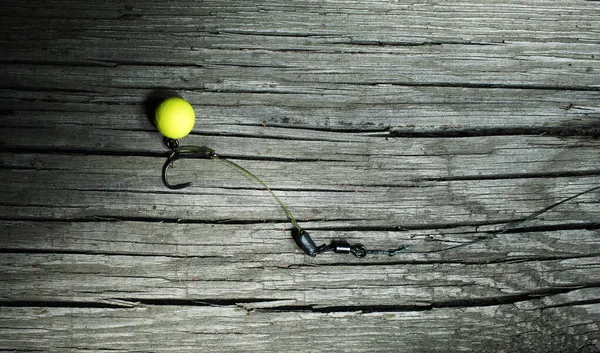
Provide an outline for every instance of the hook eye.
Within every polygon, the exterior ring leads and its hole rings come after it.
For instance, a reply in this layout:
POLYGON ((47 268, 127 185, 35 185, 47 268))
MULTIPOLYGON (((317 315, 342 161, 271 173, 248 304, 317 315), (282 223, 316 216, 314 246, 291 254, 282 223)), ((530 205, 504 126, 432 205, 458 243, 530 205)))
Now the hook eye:
POLYGON ((169 157, 163 166, 162 173, 162 177, 164 185, 168 188, 174 190, 182 189, 187 187, 191 185, 191 182, 182 183, 173 185, 168 182, 167 173, 168 175, 168 169, 173 166, 172 165, 175 161, 181 158, 181 156, 178 151, 174 151, 169 157))

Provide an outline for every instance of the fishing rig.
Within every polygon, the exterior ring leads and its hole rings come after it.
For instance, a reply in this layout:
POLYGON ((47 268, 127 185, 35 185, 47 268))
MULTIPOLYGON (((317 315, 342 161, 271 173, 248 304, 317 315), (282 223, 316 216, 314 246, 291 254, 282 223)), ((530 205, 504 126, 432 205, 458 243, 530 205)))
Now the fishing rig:
MULTIPOLYGON (((401 246, 394 249, 385 250, 379 249, 369 249, 360 243, 352 244, 343 240, 334 240, 328 244, 316 245, 307 231, 302 228, 287 205, 274 193, 270 187, 257 176, 245 168, 219 155, 212 148, 195 146, 180 146, 178 139, 164 137, 164 144, 171 152, 163 166, 162 173, 162 178, 166 187, 174 190, 186 188, 193 183, 189 182, 172 184, 168 181, 168 171, 175 161, 186 158, 209 159, 222 163, 237 170, 259 184, 267 190, 279 204, 292 224, 291 234, 297 245, 309 256, 330 252, 341 254, 352 254, 360 259, 370 255, 378 255, 393 256, 407 250, 410 246, 401 246)), ((566 202, 593 191, 600 189, 599 185, 549 205, 523 219, 508 223, 503 229, 492 232, 491 236, 505 233, 537 217, 566 202)), ((481 238, 471 242, 451 247, 452 249, 472 244, 481 240, 481 238)))

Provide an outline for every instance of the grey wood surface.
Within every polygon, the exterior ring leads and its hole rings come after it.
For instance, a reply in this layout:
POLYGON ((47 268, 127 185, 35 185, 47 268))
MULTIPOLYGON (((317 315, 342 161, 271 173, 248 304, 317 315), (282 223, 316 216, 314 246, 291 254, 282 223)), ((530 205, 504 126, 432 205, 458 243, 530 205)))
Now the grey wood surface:
POLYGON ((117 1, 6 1, 0 9, 0 181, 0 352, 595 352, 600 350, 600 190, 588 192, 523 223, 532 213, 600 185, 600 10, 598 1, 482 1, 419 3, 404 1, 117 1), (380 249, 408 246, 401 254, 357 259, 349 255, 305 256, 292 241, 285 213, 265 190, 234 170, 211 160, 191 159, 176 162, 170 177, 175 181, 194 181, 190 188, 173 191, 163 187, 160 172, 168 152, 148 116, 152 101, 177 94, 192 103, 198 116, 194 130, 181 144, 208 146, 261 177, 290 208, 318 244, 342 239, 380 249))

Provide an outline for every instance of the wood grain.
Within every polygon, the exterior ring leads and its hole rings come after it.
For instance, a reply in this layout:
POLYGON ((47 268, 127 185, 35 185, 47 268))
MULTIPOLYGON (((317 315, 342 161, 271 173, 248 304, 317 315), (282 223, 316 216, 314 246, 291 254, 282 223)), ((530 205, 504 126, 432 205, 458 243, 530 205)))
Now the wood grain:
POLYGON ((363 351, 384 352, 403 350, 418 352, 444 352, 477 346, 484 352, 505 351, 545 352, 560 349, 588 352, 594 351, 596 323, 592 320, 579 321, 580 317, 598 316, 597 306, 587 304, 574 307, 554 306, 540 311, 530 307, 496 305, 482 308, 444 308, 428 311, 373 313, 355 311, 338 313, 249 311, 233 306, 139 306, 128 309, 27 307, 23 308, 1 308, 0 320, 13 328, 1 337, 13 346, 30 346, 33 339, 40 350, 51 350, 117 352, 145 351, 167 352, 228 351, 246 351, 250 352, 277 351, 295 352, 322 351, 335 346, 341 352, 363 351), (454 327, 452 331, 442 329, 433 340, 427 333, 432 330, 432 325, 439 327, 454 327), (331 347, 322 347, 325 342, 331 347), (512 340, 516 335, 520 341, 512 340))
POLYGON ((482 1, 419 3, 400 1, 146 1, 7 1, 0 8, 0 96, 0 352, 397 352, 594 352, 600 350, 600 255, 599 190, 586 193, 532 219, 527 217, 551 205, 600 185, 600 9, 595 1, 482 1), (181 144, 207 146, 260 176, 289 207, 318 244, 343 239, 375 249, 408 248, 394 257, 326 254, 312 258, 303 254, 290 237, 290 221, 267 192, 236 171, 214 161, 198 159, 177 160, 170 176, 175 181, 193 181, 191 188, 175 191, 163 187, 160 172, 168 153, 151 121, 153 104, 170 94, 185 97, 198 114, 194 130, 181 144))

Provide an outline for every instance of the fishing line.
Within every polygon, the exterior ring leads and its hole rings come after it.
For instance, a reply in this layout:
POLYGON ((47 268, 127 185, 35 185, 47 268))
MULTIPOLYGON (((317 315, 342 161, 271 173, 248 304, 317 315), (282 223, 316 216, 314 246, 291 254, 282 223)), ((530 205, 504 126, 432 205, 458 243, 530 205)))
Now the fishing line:
POLYGON ((235 163, 217 155, 214 150, 206 147, 190 146, 178 148, 179 144, 177 140, 169 139, 165 139, 165 145, 174 151, 173 152, 164 165, 163 176, 164 184, 171 189, 181 189, 191 185, 191 183, 186 183, 174 185, 169 184, 167 178, 167 171, 172 165, 175 160, 183 158, 209 158, 233 168, 260 184, 268 191, 279 204, 284 211, 291 222, 299 231, 303 231, 301 227, 287 205, 272 191, 270 187, 254 174, 241 166, 235 163))
MULTIPOLYGON (((350 253, 359 258, 369 255, 378 255, 393 256, 407 250, 410 246, 401 246, 395 249, 384 250, 380 249, 369 249, 360 243, 352 244, 343 240, 335 240, 330 243, 317 246, 312 239, 309 233, 302 228, 288 206, 278 197, 268 185, 257 176, 242 166, 218 155, 215 151, 207 147, 190 146, 180 147, 178 140, 165 137, 164 144, 172 151, 163 167, 162 176, 165 186, 171 189, 182 189, 190 186, 191 182, 176 184, 170 184, 167 175, 174 162, 180 159, 189 158, 211 159, 234 169, 259 184, 268 191, 281 207, 294 227, 291 230, 293 238, 297 244, 307 255, 312 256, 327 252, 346 254, 350 253)), ((494 232, 489 236, 477 239, 471 242, 437 250, 425 251, 427 253, 446 251, 475 244, 483 240, 487 240, 516 228, 534 219, 558 206, 583 195, 600 189, 600 185, 571 196, 535 212, 521 220, 510 222, 503 228, 494 232)))
POLYGON ((440 249, 418 252, 421 253, 435 253, 448 251, 476 244, 482 241, 493 239, 497 236, 508 232, 515 229, 549 211, 560 205, 586 194, 600 189, 600 186, 596 186, 561 200, 529 215, 523 219, 508 222, 503 228, 495 231, 490 231, 490 235, 480 237, 472 241, 465 243, 440 249))
MULTIPOLYGON (((279 204, 293 225, 291 230, 292 236, 296 243, 307 255, 314 256, 321 253, 330 252, 346 254, 350 253, 360 258, 370 255, 382 255, 393 256, 406 250, 410 246, 401 246, 395 249, 384 250, 378 249, 368 249, 360 243, 352 244, 343 240, 335 240, 330 243, 317 246, 307 231, 302 228, 287 205, 274 193, 270 187, 257 176, 245 168, 219 155, 213 150, 207 147, 190 146, 180 147, 178 139, 184 137, 190 133, 195 123, 195 113, 193 107, 186 101, 179 97, 171 97, 164 100, 157 106, 153 122, 158 131, 165 137, 164 144, 172 151, 163 167, 162 178, 165 186, 171 189, 182 189, 188 187, 191 183, 170 184, 168 180, 168 171, 175 161, 184 158, 201 158, 214 160, 232 168, 256 182, 266 189, 279 204)), ((590 192, 600 189, 600 185, 562 200, 534 213, 522 220, 508 223, 505 228, 486 237, 481 237, 475 241, 440 250, 429 252, 445 251, 474 244, 482 240, 486 240, 503 233, 535 218, 566 202, 590 192)))

